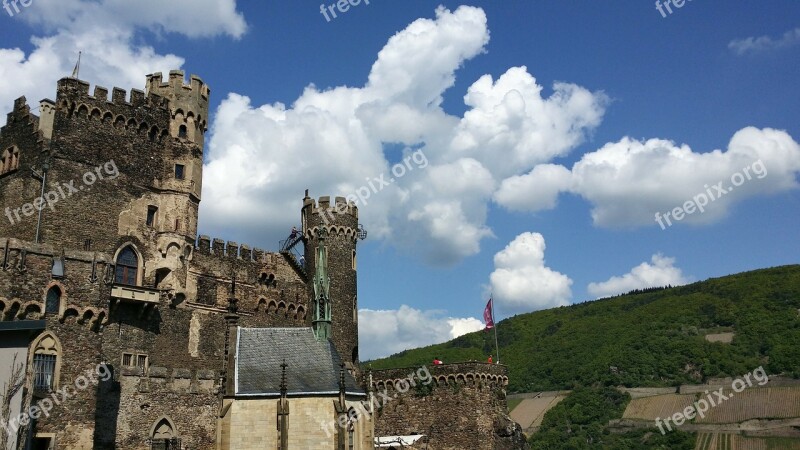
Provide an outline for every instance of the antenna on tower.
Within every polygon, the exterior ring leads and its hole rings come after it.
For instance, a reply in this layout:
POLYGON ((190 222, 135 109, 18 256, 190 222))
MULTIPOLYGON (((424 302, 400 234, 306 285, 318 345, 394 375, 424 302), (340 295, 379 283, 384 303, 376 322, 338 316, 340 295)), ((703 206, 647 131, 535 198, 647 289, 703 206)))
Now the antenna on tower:
POLYGON ((82 51, 79 51, 78 59, 76 64, 73 70, 71 78, 75 78, 76 79, 79 77, 80 63, 82 51))

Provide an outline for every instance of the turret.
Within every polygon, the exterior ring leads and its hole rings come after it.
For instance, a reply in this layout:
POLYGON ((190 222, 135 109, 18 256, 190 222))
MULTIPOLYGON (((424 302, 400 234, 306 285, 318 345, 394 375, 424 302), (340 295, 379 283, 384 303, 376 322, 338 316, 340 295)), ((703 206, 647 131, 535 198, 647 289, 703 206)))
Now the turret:
POLYGON ((171 116, 170 132, 173 137, 185 139, 196 144, 202 149, 204 145, 204 135, 207 129, 208 107, 210 89, 197 75, 190 75, 190 84, 184 84, 184 72, 179 70, 171 70, 169 74, 168 82, 164 83, 161 72, 147 75, 147 92, 156 94, 169 99, 171 116))
POLYGON ((306 190, 302 211, 302 230, 305 241, 305 263, 306 271, 309 275, 310 291, 314 297, 315 302, 314 309, 319 308, 319 313, 312 320, 317 335, 327 334, 328 326, 330 330, 330 337, 343 361, 347 362, 349 368, 357 369, 358 359, 358 319, 356 257, 356 243, 359 237, 358 210, 354 203, 349 203, 342 197, 336 197, 332 205, 329 197, 320 197, 318 202, 310 198, 306 190))

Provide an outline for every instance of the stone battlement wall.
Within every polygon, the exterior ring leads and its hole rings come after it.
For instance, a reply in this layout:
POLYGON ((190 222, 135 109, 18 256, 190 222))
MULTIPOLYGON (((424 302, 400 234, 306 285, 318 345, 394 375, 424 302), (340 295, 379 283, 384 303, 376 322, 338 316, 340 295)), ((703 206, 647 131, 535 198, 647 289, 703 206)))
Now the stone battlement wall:
POLYGON ((437 450, 462 450, 467 448, 478 450, 511 449, 525 448, 525 440, 518 425, 508 418, 505 386, 508 381, 506 366, 467 362, 427 367, 433 382, 424 385, 418 375, 413 376, 416 385, 407 389, 402 380, 408 380, 411 373, 416 374, 419 368, 403 368, 372 371, 372 388, 377 393, 384 392, 390 398, 376 412, 376 436, 391 436, 421 434, 426 435, 429 448, 437 450))

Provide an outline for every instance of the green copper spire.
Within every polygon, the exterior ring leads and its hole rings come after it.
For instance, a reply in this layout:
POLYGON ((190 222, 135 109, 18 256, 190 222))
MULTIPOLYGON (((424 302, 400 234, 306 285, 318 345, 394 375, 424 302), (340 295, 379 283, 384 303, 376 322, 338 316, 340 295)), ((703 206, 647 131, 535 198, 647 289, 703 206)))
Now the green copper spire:
POLYGON ((329 292, 330 282, 327 269, 327 253, 325 245, 325 240, 327 232, 324 228, 320 228, 318 235, 319 244, 318 246, 315 265, 316 269, 315 275, 313 280, 314 292, 313 330, 315 335, 318 340, 325 340, 331 337, 331 306, 329 292))

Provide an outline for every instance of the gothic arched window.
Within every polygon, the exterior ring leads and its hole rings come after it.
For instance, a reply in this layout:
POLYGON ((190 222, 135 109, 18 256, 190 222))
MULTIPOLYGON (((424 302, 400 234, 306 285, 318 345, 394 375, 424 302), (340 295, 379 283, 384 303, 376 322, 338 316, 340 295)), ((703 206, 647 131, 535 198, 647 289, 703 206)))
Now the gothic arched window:
POLYGON ((57 314, 60 312, 61 300, 62 295, 61 290, 56 286, 52 286, 48 291, 46 296, 45 305, 45 314, 57 314))
POLYGON ((9 172, 18 168, 19 164, 19 150, 15 147, 10 147, 4 151, 0 157, 0 174, 3 174, 9 172))
POLYGON ((115 279, 115 283, 120 284, 134 286, 138 285, 138 273, 139 259, 136 253, 131 246, 127 246, 119 253, 116 260, 115 279))
POLYGON ((47 332, 38 338, 31 347, 33 350, 30 361, 33 371, 33 386, 35 391, 44 392, 49 392, 57 389, 59 369, 59 362, 61 351, 60 343, 52 333, 47 332))

